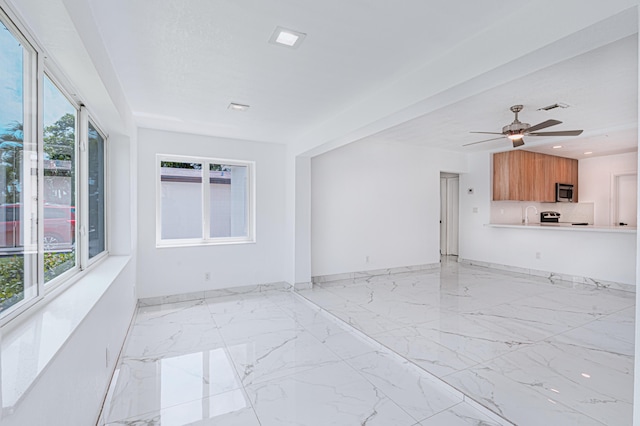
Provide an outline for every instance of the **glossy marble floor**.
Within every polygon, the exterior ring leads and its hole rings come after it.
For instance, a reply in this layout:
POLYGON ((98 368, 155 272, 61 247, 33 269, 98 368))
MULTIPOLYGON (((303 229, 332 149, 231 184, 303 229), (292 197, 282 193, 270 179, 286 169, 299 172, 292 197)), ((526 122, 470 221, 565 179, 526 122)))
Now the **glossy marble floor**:
POLYGON ((537 425, 542 424, 619 425, 632 424, 634 296, 627 293, 583 287, 576 288, 518 274, 445 263, 441 269, 320 284, 296 294, 278 291, 229 296, 140 308, 127 340, 102 413, 99 425, 397 425, 490 425, 515 423, 537 425))

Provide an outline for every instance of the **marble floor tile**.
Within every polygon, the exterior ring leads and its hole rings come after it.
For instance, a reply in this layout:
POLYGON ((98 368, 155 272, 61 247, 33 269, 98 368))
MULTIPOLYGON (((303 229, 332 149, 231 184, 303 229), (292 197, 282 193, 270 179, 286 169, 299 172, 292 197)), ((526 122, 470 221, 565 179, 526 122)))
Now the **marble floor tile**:
POLYGON ((589 349, 593 349, 633 357, 635 349, 634 339, 635 325, 635 320, 624 313, 613 314, 588 323, 584 325, 558 335, 551 339, 578 347, 589 349))
MULTIPOLYGON (((553 342, 542 342, 525 349, 511 353, 482 365, 514 381, 513 388, 526 393, 528 387, 543 398, 556 401, 604 423, 620 425, 631 424, 632 417, 633 373, 633 357, 599 349, 591 349, 560 343, 554 337, 553 342), (606 376, 601 375, 606 370, 606 376)), ((501 397, 495 396, 495 401, 501 397)))
POLYGON ((339 357, 306 331, 294 331, 296 332, 273 333, 257 336, 244 342, 230 343, 228 349, 244 386, 270 380, 339 361, 339 357))
POLYGON ((258 321, 289 320, 292 318, 277 305, 270 303, 265 303, 264 306, 256 307, 246 311, 240 311, 228 313, 213 313, 213 318, 218 327, 228 326, 232 326, 238 323, 253 321, 258 321))
POLYGON ((476 362, 486 361, 509 352, 525 347, 533 342, 528 336, 518 333, 511 324, 500 327, 495 324, 488 324, 478 320, 472 316, 459 315, 454 317, 446 316, 438 320, 407 327, 415 337, 419 336, 423 342, 432 342, 445 347, 456 354, 460 354, 476 362))
POLYGON ((321 367, 261 384, 248 386, 247 391, 260 421, 265 426, 287 425, 306 426, 335 425, 349 425, 412 426, 417 422, 381 391, 345 363, 341 362, 321 367))
POLYGON ((443 384, 435 382, 432 377, 408 362, 398 362, 397 356, 385 351, 378 351, 349 359, 347 363, 358 371, 377 388, 394 401, 404 410, 417 420, 422 420, 462 402, 462 397, 453 393, 443 392, 443 384))
POLYGON ((518 300, 505 305, 499 305, 493 310, 486 310, 487 313, 498 316, 504 313, 505 316, 519 321, 531 323, 535 327, 537 323, 541 330, 564 332, 570 329, 581 326, 602 317, 608 316, 605 312, 578 307, 559 297, 547 295, 538 295, 523 299, 518 300))
POLYGON ((398 329, 373 335, 372 337, 383 345, 397 353, 429 372, 439 377, 443 377, 447 375, 474 365, 478 364, 479 361, 470 358, 466 355, 451 349, 434 341, 431 336, 422 334, 419 328, 413 327, 405 327, 398 329))
POLYGON ((388 316, 375 313, 354 304, 350 304, 340 309, 334 309, 330 311, 335 315, 346 323, 352 326, 368 335, 370 335, 403 327, 403 324, 388 316))
POLYGON ((593 317, 587 314, 567 314, 561 311, 546 311, 542 312, 538 309, 520 305, 516 302, 492 306, 474 311, 465 312, 457 315, 470 318, 488 328, 524 337, 528 340, 534 342, 539 341, 554 335, 569 331, 578 326, 593 321, 593 317))
POLYGON ((616 290, 602 289, 579 289, 555 288, 550 286, 549 291, 535 296, 527 300, 526 303, 551 309, 573 313, 581 313, 590 314, 595 319, 611 314, 635 305, 635 298, 628 293, 616 290))
POLYGON ((418 298, 393 300, 389 298, 378 298, 368 303, 361 306, 367 310, 383 317, 392 318, 394 322, 403 325, 410 325, 432 321, 452 313, 440 306, 440 300, 420 301, 418 298))
POLYGON ((184 310, 179 314, 181 318, 157 317, 136 322, 131 328, 126 344, 124 357, 142 358, 178 355, 204 349, 212 349, 224 347, 224 343, 217 327, 209 313, 196 308, 190 317, 184 310))
MULTIPOLYGON (((234 314, 243 314, 246 316, 250 316, 254 311, 267 309, 274 306, 267 295, 254 294, 256 295, 248 295, 226 296, 208 298, 204 300, 210 311, 215 316, 231 316, 234 314)), ((275 292, 273 293, 280 294, 279 292, 275 292)))
MULTIPOLYGON (((282 311, 301 325, 307 328, 312 327, 318 328, 323 324, 327 323, 326 314, 323 313, 321 308, 309 302, 299 298, 294 299, 296 300, 279 300, 277 304, 282 311)), ((335 321, 331 321, 332 324, 337 326, 338 322, 335 321)))
POLYGON ((602 425, 606 424, 563 404, 555 398, 549 397, 535 386, 525 386, 505 376, 498 371, 489 367, 483 366, 479 367, 473 367, 446 377, 447 382, 451 384, 472 399, 503 417, 518 425, 526 426, 553 425, 602 425))
POLYGON ((501 424, 491 419, 468 404, 464 402, 462 402, 450 408, 440 412, 419 423, 419 426, 497 426, 501 424))
POLYGON ((243 388, 226 348, 221 348, 176 356, 154 358, 128 359, 123 360, 118 369, 112 400, 109 406, 110 411, 104 416, 107 422, 151 414, 178 405, 194 401, 243 388))
POLYGON ((368 341, 356 334, 349 332, 344 332, 330 335, 321 340, 323 344, 341 359, 346 360, 362 355, 373 352, 374 349, 368 341))
POLYGON ((136 324, 140 324, 148 322, 154 323, 155 321, 181 323, 192 323, 211 319, 211 313, 204 300, 200 299, 159 305, 147 306, 143 306, 138 309, 136 319, 136 324))
POLYGON ((176 405, 144 415, 140 415, 107 423, 106 426, 124 425, 129 426, 135 425, 154 426, 235 426, 261 426, 245 393, 240 389, 176 405))
POLYGON ((320 306, 325 307, 334 307, 338 308, 340 307, 352 305, 352 303, 339 295, 332 292, 322 287, 318 286, 313 288, 299 291, 297 292, 312 302, 320 306))

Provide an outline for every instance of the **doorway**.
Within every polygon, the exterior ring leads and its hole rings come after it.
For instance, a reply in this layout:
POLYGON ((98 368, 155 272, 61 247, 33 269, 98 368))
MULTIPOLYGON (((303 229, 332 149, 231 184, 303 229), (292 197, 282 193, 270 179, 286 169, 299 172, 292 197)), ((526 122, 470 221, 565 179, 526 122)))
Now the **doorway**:
POLYGON ((440 255, 458 255, 458 245, 459 191, 459 174, 440 172, 440 255))
POLYGON ((622 173, 620 174, 614 174, 613 179, 613 204, 612 202, 613 212, 612 217, 613 221, 613 225, 619 225, 623 224, 634 227, 637 227, 637 173, 622 173))

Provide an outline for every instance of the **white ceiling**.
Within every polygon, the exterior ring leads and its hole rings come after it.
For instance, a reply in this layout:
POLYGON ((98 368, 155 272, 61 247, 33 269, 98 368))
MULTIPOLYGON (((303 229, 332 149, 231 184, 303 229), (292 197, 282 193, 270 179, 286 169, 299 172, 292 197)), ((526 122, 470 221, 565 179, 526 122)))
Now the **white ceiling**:
MULTIPOLYGON (((337 120, 343 111, 346 121, 354 106, 367 105, 366 100, 415 71, 442 60, 471 40, 484 38, 491 29, 504 37, 518 37, 504 28, 504 22, 519 13, 532 15, 532 4, 526 1, 486 0, 481 2, 406 0, 399 2, 363 0, 317 2, 297 0, 183 0, 88 0, 100 36, 138 125, 142 126, 277 143, 292 143, 337 120), (299 49, 290 49, 267 43, 277 25, 308 34, 299 49), (246 113, 226 109, 231 101, 252 106, 246 113)), ((363 137, 469 152, 508 149, 508 141, 495 141, 464 148, 463 144, 482 139, 468 131, 498 131, 514 119, 508 107, 517 103, 526 106, 519 119, 534 124, 552 117, 565 123, 548 130, 585 129, 583 137, 573 139, 575 148, 568 148, 570 138, 562 138, 563 152, 554 154, 578 157, 586 146, 607 147, 596 152, 620 152, 637 148, 637 37, 623 38, 576 57, 562 61, 499 85, 492 85, 458 101, 406 119, 389 121, 391 127, 378 133, 364 132, 363 137), (568 103, 571 107, 542 113, 535 109, 557 102, 568 103)), ((488 63, 497 53, 489 49, 461 59, 471 68, 490 70, 494 65, 488 63)), ((543 150, 543 146, 556 140, 529 137, 526 149, 543 150)), ((532 56, 536 45, 523 35, 522 45, 528 45, 532 56)), ((463 69, 451 69, 451 74, 460 74, 463 69)), ((379 102, 369 107, 384 109, 379 102)), ((528 38, 545 38, 543 33, 528 38)))
POLYGON ((371 140, 393 141, 424 145, 463 152, 475 152, 483 150, 503 151, 511 148, 511 142, 505 138, 464 147, 465 144, 494 138, 498 136, 469 133, 474 131, 501 132, 502 127, 513 122, 514 115, 509 108, 515 104, 522 104, 525 108, 519 114, 519 120, 533 125, 551 119, 559 119, 563 123, 540 131, 553 131, 583 129, 583 134, 578 137, 526 137, 523 149, 574 158, 584 158, 589 150, 595 155, 607 155, 637 150, 638 90, 638 45, 636 36, 630 36, 486 91, 371 136, 371 140), (568 104, 569 108, 557 108, 547 111, 537 110, 556 103, 568 104), (559 144, 562 148, 552 149, 559 144))

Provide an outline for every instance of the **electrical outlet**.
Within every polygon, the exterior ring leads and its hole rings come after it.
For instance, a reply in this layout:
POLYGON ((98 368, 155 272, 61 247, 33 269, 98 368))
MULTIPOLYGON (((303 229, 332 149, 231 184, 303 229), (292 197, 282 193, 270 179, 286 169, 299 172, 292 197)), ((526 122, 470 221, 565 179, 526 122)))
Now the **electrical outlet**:
POLYGON ((536 252, 535 257, 536 255, 536 259, 541 259, 541 254, 540 252, 536 252))
POLYGON ((473 207, 472 211, 474 212, 472 213, 478 213, 478 207, 473 207))
POLYGON ((365 263, 369 263, 370 259, 368 255, 366 256, 365 257, 365 263))
POLYGON ((205 272, 204 277, 205 281, 209 281, 210 279, 210 272, 205 272))

